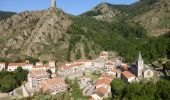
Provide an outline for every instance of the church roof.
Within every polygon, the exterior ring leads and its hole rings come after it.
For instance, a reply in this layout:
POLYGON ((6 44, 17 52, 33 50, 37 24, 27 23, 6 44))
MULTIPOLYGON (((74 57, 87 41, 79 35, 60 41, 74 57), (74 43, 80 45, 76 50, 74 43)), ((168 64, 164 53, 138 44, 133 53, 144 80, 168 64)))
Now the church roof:
POLYGON ((143 61, 142 57, 140 52, 139 51, 138 61, 143 61))

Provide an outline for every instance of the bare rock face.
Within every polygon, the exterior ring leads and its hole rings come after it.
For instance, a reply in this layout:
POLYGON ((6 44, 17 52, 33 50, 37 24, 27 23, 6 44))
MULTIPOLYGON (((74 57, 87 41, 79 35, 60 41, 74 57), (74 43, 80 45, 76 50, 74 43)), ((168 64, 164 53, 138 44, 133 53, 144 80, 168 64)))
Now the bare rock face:
POLYGON ((113 6, 107 3, 103 3, 99 5, 94 8, 88 12, 82 15, 84 15, 91 16, 97 20, 102 21, 106 21, 110 22, 117 21, 119 15, 120 17, 122 14, 122 12, 121 11, 117 9, 112 7, 113 6))
POLYGON ((159 36, 168 32, 169 30, 170 32, 170 18, 169 20, 170 16, 170 0, 159 0, 158 2, 154 4, 151 10, 139 16, 136 16, 134 20, 137 22, 139 22, 147 29, 150 36, 159 36))
POLYGON ((53 9, 38 11, 34 11, 30 12, 26 11, 19 14, 17 14, 5 20, 2 20, 0 23, 0 36, 1 34, 0 41, 0 48, 1 54, 9 55, 7 54, 15 51, 19 53, 18 54, 34 56, 38 54, 43 50, 44 46, 45 45, 57 42, 59 39, 63 37, 66 33, 67 28, 69 27, 72 21, 71 22, 71 17, 60 10, 61 9, 53 9))
POLYGON ((98 8, 93 9, 92 11, 96 12, 100 11, 101 14, 100 14, 96 16, 92 16, 98 20, 109 21, 109 22, 115 20, 116 20, 117 16, 121 13, 119 10, 115 9, 114 10, 105 3, 101 4, 98 8), (114 18, 116 19, 113 19, 114 18))

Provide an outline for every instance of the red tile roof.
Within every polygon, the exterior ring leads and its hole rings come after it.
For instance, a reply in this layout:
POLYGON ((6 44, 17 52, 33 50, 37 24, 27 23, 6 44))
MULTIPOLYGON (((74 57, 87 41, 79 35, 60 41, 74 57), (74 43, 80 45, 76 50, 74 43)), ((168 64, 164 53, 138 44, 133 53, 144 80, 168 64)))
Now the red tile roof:
POLYGON ((135 77, 135 75, 128 71, 124 71, 123 73, 122 71, 122 75, 128 79, 132 77, 135 77))
POLYGON ((58 85, 66 85, 65 81, 63 80, 65 79, 57 78, 51 78, 53 79, 49 79, 41 82, 40 84, 42 87, 43 91, 45 91, 49 90, 53 87, 54 87, 58 85))
POLYGON ((44 70, 34 70, 30 72, 29 71, 29 75, 33 78, 36 78, 44 76, 49 76, 49 74, 44 70))
POLYGON ((8 67, 12 67, 15 66, 19 67, 31 65, 33 64, 21 63, 10 63, 9 62, 8 67))
POLYGON ((129 66, 126 64, 122 64, 121 67, 125 70, 129 70, 129 66))
POLYGON ((113 68, 112 71, 113 72, 117 73, 121 73, 122 72, 118 69, 113 68))
POLYGON ((113 81, 111 79, 105 78, 101 78, 103 79, 99 79, 95 84, 95 86, 102 84, 106 84, 106 85, 110 86, 110 83, 113 81))
POLYGON ((102 92, 100 93, 107 94, 108 92, 108 90, 106 88, 102 87, 98 88, 97 87, 97 91, 102 92))
POLYGON ((111 79, 111 80, 115 78, 116 78, 116 76, 111 74, 105 74, 100 77, 105 77, 111 79))
POLYGON ((108 61, 104 64, 107 65, 113 65, 113 62, 109 61, 108 61))

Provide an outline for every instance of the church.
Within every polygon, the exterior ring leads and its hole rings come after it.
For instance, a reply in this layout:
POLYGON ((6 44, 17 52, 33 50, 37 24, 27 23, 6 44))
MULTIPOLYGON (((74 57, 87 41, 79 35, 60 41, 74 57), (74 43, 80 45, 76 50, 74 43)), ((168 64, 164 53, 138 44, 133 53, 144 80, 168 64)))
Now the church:
POLYGON ((139 80, 144 79, 142 78, 147 79, 151 79, 149 78, 153 77, 154 73, 152 69, 150 68, 148 68, 150 67, 146 65, 145 66, 144 61, 142 57, 140 51, 139 54, 138 58, 135 63, 136 64, 131 65, 130 70, 132 73, 136 75, 136 78, 137 76, 139 80))

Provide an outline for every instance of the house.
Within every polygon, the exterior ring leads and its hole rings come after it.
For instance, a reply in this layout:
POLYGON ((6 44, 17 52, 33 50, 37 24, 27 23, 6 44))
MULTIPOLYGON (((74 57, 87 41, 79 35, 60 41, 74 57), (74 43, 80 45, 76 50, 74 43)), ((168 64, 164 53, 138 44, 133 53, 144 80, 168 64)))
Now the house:
POLYGON ((31 69, 32 71, 33 65, 34 64, 21 63, 9 63, 8 66, 7 71, 15 71, 18 67, 22 67, 22 69, 30 71, 31 69))
POLYGON ((104 66, 105 70, 113 70, 111 69, 115 66, 113 66, 113 62, 111 61, 106 61, 104 66))
POLYGON ((45 65, 37 65, 32 67, 34 68, 31 70, 45 70, 45 71, 49 69, 49 66, 45 65))
POLYGON ((106 94, 104 94, 99 91, 95 91, 97 92, 93 92, 95 93, 91 95, 91 100, 102 100, 105 95, 106 94))
POLYGON ((74 75, 81 75, 85 72, 85 68, 83 63, 75 62, 73 63, 63 65, 65 66, 60 66, 58 70, 58 72, 59 76, 64 77, 71 77, 72 75, 76 76, 74 75))
POLYGON ((128 71, 129 69, 129 68, 128 64, 121 64, 120 68, 122 72, 123 71, 128 71))
POLYGON ((43 65, 43 62, 41 60, 40 62, 36 62, 35 66, 36 64, 36 66, 43 65))
POLYGON ((127 83, 131 83, 135 81, 136 81, 136 76, 129 71, 125 71, 123 72, 122 73, 121 78, 127 83))
POLYGON ((91 95, 91 99, 96 100, 101 100, 106 97, 108 96, 108 95, 111 91, 111 86, 110 85, 113 79, 117 77, 116 76, 112 74, 105 74, 101 75, 101 77, 96 81, 95 86, 95 93, 91 95))
POLYGON ((111 89, 110 83, 113 82, 111 81, 113 80, 105 77, 101 77, 103 78, 98 78, 100 79, 96 81, 95 86, 96 89, 101 87, 106 88, 109 92, 111 89))
POLYGON ((0 70, 1 72, 4 68, 5 70, 6 64, 5 62, 0 62, 0 70))
MULTIPOLYGON (((117 77, 116 76, 112 74, 103 74, 103 75, 101 75, 101 78, 107 78, 112 80, 117 77)), ((100 78, 99 78, 100 79, 100 78)))
POLYGON ((119 69, 113 68, 111 68, 113 69, 107 72, 108 74, 112 74, 116 76, 117 78, 121 78, 121 71, 119 69))
POLYGON ((44 70, 32 70, 34 71, 30 71, 27 77, 28 79, 28 83, 29 81, 30 88, 38 88, 39 83, 42 81, 49 79, 49 73, 48 73, 44 70))
POLYGON ((50 79, 42 81, 41 82, 39 85, 39 90, 42 90, 44 92, 48 92, 52 94, 56 94, 60 92, 63 92, 68 90, 68 86, 65 82, 64 79, 58 78, 54 78, 50 79))
POLYGON ((55 61, 49 61, 48 65, 43 65, 43 63, 41 62, 37 62, 35 66, 34 65, 32 70, 43 70, 47 71, 48 69, 51 70, 51 71, 54 75, 56 71, 55 61))
POLYGON ((103 100, 103 99, 105 96, 105 94, 101 93, 103 92, 98 91, 94 92, 93 96, 92 94, 91 96, 91 99, 94 100, 103 100))

